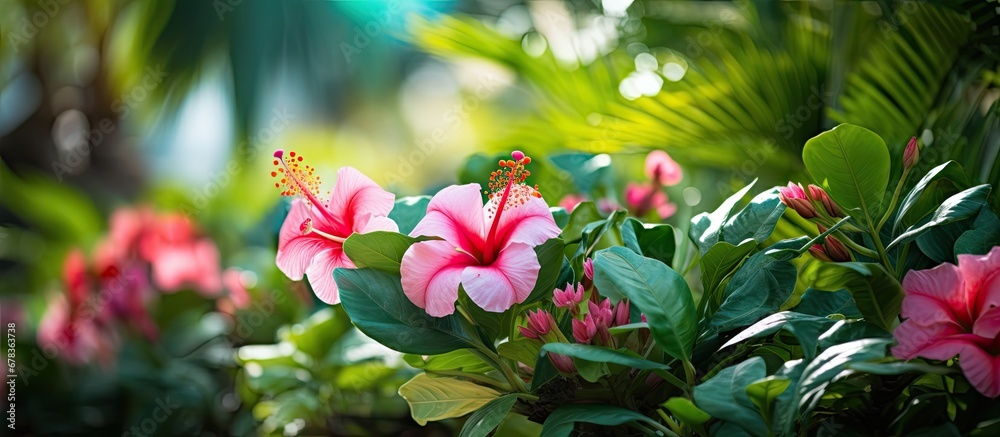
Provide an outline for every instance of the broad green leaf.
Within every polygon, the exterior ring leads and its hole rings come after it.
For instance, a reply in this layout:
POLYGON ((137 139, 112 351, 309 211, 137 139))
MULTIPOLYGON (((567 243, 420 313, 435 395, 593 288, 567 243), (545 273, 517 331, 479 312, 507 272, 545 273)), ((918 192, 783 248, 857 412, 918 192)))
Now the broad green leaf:
POLYGON ((844 211, 858 219, 872 229, 881 217, 882 207, 882 198, 887 189, 890 172, 890 158, 887 146, 881 137, 869 130, 859 126, 848 124, 842 124, 807 141, 802 151, 803 161, 807 170, 816 182, 826 186, 830 195, 844 211))
POLYGON ((377 231, 365 234, 354 233, 344 242, 343 249, 352 262, 359 268, 370 267, 391 274, 399 275, 401 261, 405 252, 411 245, 420 240, 399 233, 386 231, 377 231))
POLYGON ((954 373, 960 371, 954 367, 949 367, 942 365, 934 365, 913 361, 909 362, 899 361, 891 361, 889 362, 861 362, 853 363, 848 366, 851 370, 879 375, 898 375, 911 372, 921 374, 938 374, 940 375, 954 373))
POLYGON ((564 241, 571 242, 580 238, 585 227, 591 223, 599 221, 603 219, 594 202, 588 201, 579 204, 575 207, 570 215, 568 223, 564 228, 561 237, 564 241))
POLYGON ((858 308, 866 321, 891 332, 894 322, 899 314, 904 293, 898 281, 889 275, 880 264, 851 262, 849 263, 824 263, 816 270, 816 278, 813 287, 819 290, 826 290, 831 291, 845 289, 851 293, 858 308))
POLYGON ((538 357, 542 341, 538 340, 525 338, 521 338, 500 344, 497 349, 500 356, 504 358, 508 358, 525 364, 530 367, 535 367, 536 360, 538 357))
POLYGON ((717 332, 723 332, 752 324, 768 314, 774 313, 791 294, 794 289, 797 273, 795 266, 789 260, 795 252, 783 249, 778 251, 759 252, 750 257, 734 275, 722 293, 722 302, 718 310, 712 317, 710 326, 717 332))
POLYGON ((509 412, 517 400, 517 394, 507 394, 492 400, 488 403, 471 414, 460 431, 460 437, 486 437, 495 429, 509 412))
POLYGON ((470 348, 470 334, 464 330, 459 320, 453 315, 440 318, 430 316, 422 309, 415 306, 404 294, 398 277, 371 268, 355 269, 338 268, 334 272, 334 277, 338 285, 343 308, 357 327, 368 336, 391 349, 401 352, 425 355, 437 355, 463 348, 470 348))
POLYGON ((791 430, 797 420, 806 418, 816 406, 824 395, 828 385, 850 365, 883 358, 886 356, 886 346, 894 340, 878 338, 857 340, 831 346, 821 353, 814 360, 800 362, 797 369, 786 367, 778 374, 794 380, 790 396, 780 396, 774 410, 776 414, 775 430, 791 430))
POLYGON ((419 373, 399 388, 399 395, 404 398, 410 407, 412 419, 421 425, 426 425, 427 422, 459 417, 479 409, 502 394, 494 389, 478 385, 472 382, 448 377, 433 378, 424 373, 419 373))
POLYGON ((793 334, 802 346, 804 358, 811 359, 817 353, 817 340, 823 332, 836 323, 834 320, 824 317, 808 315, 792 312, 779 312, 763 319, 744 330, 725 343, 719 350, 753 338, 757 338, 773 334, 779 330, 783 329, 793 334))
POLYGON ((469 349, 461 349, 443 354, 431 356, 426 359, 423 369, 430 371, 457 370, 468 373, 484 373, 493 370, 493 366, 483 361, 482 358, 474 353, 469 349))
POLYGON ((551 155, 549 158, 556 166, 570 174, 576 187, 580 193, 590 193, 601 180, 607 174, 611 164, 611 159, 609 155, 605 154, 601 154, 597 155, 585 153, 567 153, 569 154, 551 155))
POLYGON ((935 167, 922 177, 901 202, 897 212, 893 228, 894 232, 901 228, 903 224, 907 219, 907 215, 917 204, 928 188, 934 186, 940 180, 948 180, 952 181, 963 189, 969 185, 968 178, 963 168, 956 161, 949 161, 935 167))
POLYGON ((783 393, 791 384, 791 380, 786 377, 774 376, 769 376, 752 383, 745 388, 746 394, 761 413, 765 420, 770 421, 771 415, 772 407, 777 397, 783 393))
POLYGON ((778 196, 778 190, 775 188, 759 194, 752 199, 749 204, 738 213, 729 218, 723 229, 722 240, 735 245, 740 245, 748 238, 762 244, 772 234, 786 207, 780 200, 778 196))
POLYGON ((288 328, 279 331, 279 338, 294 345, 296 349, 304 352, 315 359, 320 359, 326 356, 330 350, 343 335, 352 328, 351 321, 341 308, 336 307, 332 308, 326 308, 316 312, 307 319, 288 328))
POLYGON ((735 206, 746 194, 753 186, 757 180, 755 179, 728 198, 712 213, 701 213, 692 218, 689 233, 690 238, 695 242, 698 247, 701 254, 704 255, 710 248, 723 239, 724 226, 729 219, 732 211, 735 206))
POLYGON ((594 404, 566 404, 554 410, 544 422, 541 437, 567 437, 573 434, 575 423, 582 422, 606 426, 616 426, 632 422, 656 423, 652 419, 640 413, 620 407, 594 404))
POLYGON ((633 305, 646 315, 653 337, 665 352, 675 358, 689 361, 697 332, 695 308, 692 296, 687 284, 679 274, 659 261, 639 255, 624 247, 613 247, 599 252, 594 260, 595 282, 602 293, 616 293, 628 298, 633 305))
POLYGON ((564 245, 563 240, 557 238, 553 238, 534 248, 540 267, 539 275, 538 275, 535 286, 527 299, 521 304, 526 305, 550 295, 558 284, 556 282, 561 273, 564 259, 564 245))
POLYGON ((696 406, 691 400, 681 397, 672 397, 662 404, 667 409, 684 424, 690 426, 696 426, 701 425, 711 419, 710 415, 696 406))
POLYGON ((546 352, 555 353, 572 357, 577 359, 595 362, 616 364, 642 370, 670 370, 669 366, 644 359, 638 356, 621 351, 599 346, 591 345, 563 343, 549 343, 542 346, 541 350, 546 352))
POLYGON ((621 227, 622 240, 624 245, 638 254, 658 260, 671 267, 676 246, 674 230, 673 226, 662 224, 645 224, 634 218, 626 218, 621 227))
POLYGON ((738 426, 753 436, 762 436, 767 435, 767 428, 760 415, 745 390, 750 384, 767 376, 765 361, 759 357, 753 357, 733 366, 724 369, 707 381, 694 388, 694 400, 696 405, 711 416, 738 426))
POLYGON ((981 255, 985 254, 995 246, 1000 246, 1000 220, 994 212, 988 206, 984 206, 975 220, 971 229, 962 234, 955 242, 953 252, 956 254, 972 254, 981 255))
POLYGON ((986 202, 991 189, 990 184, 983 184, 960 192, 947 199, 928 217, 909 228, 887 246, 885 250, 890 250, 902 244, 912 241, 935 226, 939 226, 976 216, 986 202))
POLYGON ((567 225, 569 221, 569 214, 565 208, 559 207, 550 207, 550 211, 557 226, 561 229, 567 225))
POLYGON ((798 305, 795 307, 795 311, 799 313, 823 317, 829 316, 835 314, 840 314, 848 318, 858 318, 863 316, 856 305, 850 292, 844 289, 833 291, 826 291, 809 288, 804 294, 798 305))
POLYGON ((430 196, 412 196, 397 199, 393 208, 387 217, 395 221, 401 234, 408 235, 417 224, 426 214, 426 210, 430 200, 430 196))
POLYGON ((757 243, 752 240, 748 240, 736 246, 727 242, 719 242, 706 252, 699 261, 701 269, 701 276, 704 292, 702 299, 711 299, 717 289, 728 275, 756 249, 757 243))
POLYGON ((649 326, 647 322, 638 322, 634 323, 629 324, 616 326, 609 328, 609 332, 614 335, 630 332, 641 329, 649 329, 649 326))

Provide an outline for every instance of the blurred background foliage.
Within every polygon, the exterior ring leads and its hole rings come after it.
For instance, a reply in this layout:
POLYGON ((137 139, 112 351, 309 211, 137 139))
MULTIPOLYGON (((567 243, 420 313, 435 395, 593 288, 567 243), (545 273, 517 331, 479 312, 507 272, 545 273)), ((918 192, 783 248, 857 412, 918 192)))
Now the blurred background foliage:
MULTIPOLYGON (((34 330, 51 296, 62 292, 62 262, 69 248, 91 250, 108 230, 107 217, 118 207, 140 203, 187 214, 218 244, 222 265, 253 272, 252 299, 276 307, 246 336, 238 328, 261 310, 250 307, 226 316, 190 290, 162 297, 155 316, 165 335, 159 344, 124 342, 115 371, 46 366, 45 390, 33 388, 24 419, 35 432, 126 428, 148 414, 158 397, 182 392, 186 411, 169 430, 214 433, 335 432, 349 434, 375 426, 392 433, 415 424, 372 423, 365 417, 407 418, 393 388, 407 376, 397 358, 383 352, 346 357, 365 340, 348 328, 340 309, 319 309, 305 284, 288 282, 273 265, 276 232, 287 208, 268 176, 274 148, 295 149, 327 176, 343 165, 355 166, 400 196, 427 193, 450 183, 484 180, 499 154, 519 147, 535 158, 533 178, 553 206, 570 193, 621 206, 625 183, 642 179, 643 158, 648 150, 665 149, 684 169, 684 180, 665 191, 679 208, 667 221, 681 226, 755 178, 760 188, 806 178, 800 158, 804 141, 842 121, 868 127, 887 140, 898 175, 903 147, 912 135, 922 142, 920 173, 951 158, 961 163, 971 181, 1000 183, 1000 20, 997 0, 871 1, 634 1, 626 0, 508 1, 156 1, 0 0, 0 284, 3 320, 18 320, 21 356, 32 357, 34 330), (303 345, 302 336, 328 325, 338 329, 322 333, 322 347, 303 345), (378 376, 356 385, 351 371, 378 376)), ((774 239, 817 232, 785 215, 774 239)))

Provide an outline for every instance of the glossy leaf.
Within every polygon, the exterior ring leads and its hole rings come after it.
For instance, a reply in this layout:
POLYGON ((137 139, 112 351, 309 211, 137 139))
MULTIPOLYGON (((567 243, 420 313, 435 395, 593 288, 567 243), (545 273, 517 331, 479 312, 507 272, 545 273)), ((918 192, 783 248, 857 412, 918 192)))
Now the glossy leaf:
POLYGON ((757 253, 750 257, 732 277, 722 294, 722 303, 711 319, 711 327, 718 332, 723 332, 740 327, 751 325, 766 315, 774 313, 788 298, 794 289, 797 273, 795 266, 788 260, 793 257, 794 252, 783 250, 757 253))
POLYGON ((524 338, 513 340, 500 344, 497 349, 501 357, 511 359, 525 364, 530 367, 534 367, 541 345, 541 341, 539 340, 524 338))
POLYGON ((528 298, 521 305, 526 305, 548 296, 549 298, 557 284, 556 282, 562 271, 563 262, 565 257, 563 253, 564 247, 563 241, 557 238, 553 238, 534 248, 540 267, 539 274, 534 287, 528 298))
POLYGON ((950 180, 964 189, 968 184, 968 177, 961 165, 954 161, 948 161, 933 168, 918 181, 910 191, 902 200, 896 214, 896 219, 892 230, 897 231, 907 219, 907 216, 914 207, 918 204, 918 200, 922 198, 929 187, 932 188, 941 180, 950 180))
POLYGON ((987 253, 992 247, 1000 245, 1000 220, 997 216, 988 206, 984 206, 972 225, 972 228, 961 235, 955 242, 953 252, 956 254, 973 254, 982 255, 987 253))
POLYGON ((802 154, 806 168, 816 182, 826 187, 829 194, 845 212, 857 218, 871 229, 881 219, 882 206, 882 198, 887 189, 890 171, 890 158, 887 146, 881 137, 869 130, 859 126, 848 124, 842 124, 830 130, 820 134, 806 142, 802 154))
POLYGON ((856 305, 850 292, 844 289, 833 291, 826 291, 809 288, 803 295, 799 303, 794 310, 799 313, 823 317, 829 316, 835 314, 840 314, 848 318, 858 318, 863 316, 856 305))
POLYGON ((668 370, 671 368, 665 364, 653 362, 632 354, 627 353, 620 350, 615 350, 600 346, 580 344, 560 343, 549 343, 542 346, 541 350, 550 353, 556 353, 587 361, 616 364, 642 370, 668 370))
POLYGON ((401 261, 404 254, 409 247, 420 239, 398 233, 385 231, 378 231, 364 234, 354 233, 344 242, 344 252, 358 268, 369 267, 391 274, 399 275, 401 261))
POLYGON ((986 202, 991 189, 990 185, 984 184, 962 191, 947 199, 928 217, 909 228, 887 246, 885 250, 891 250, 897 246, 912 241, 932 228, 976 216, 986 202))
POLYGON ((655 423, 652 419, 640 413, 620 407, 594 404, 566 404, 554 410, 544 422, 541 437, 567 437, 573 434, 575 423, 582 422, 607 426, 615 426, 633 422, 655 423))
POLYGON ((426 214, 426 210, 430 200, 430 196, 412 196, 408 197, 403 197, 396 200, 393 208, 388 215, 389 218, 396 222, 400 233, 408 235, 416 225, 426 214))
POLYGON ((766 366, 764 360, 759 357, 753 357, 738 364, 724 369, 710 379, 694 388, 694 399, 697 406, 713 417, 720 419, 738 426, 750 434, 756 436, 762 436, 767 435, 767 428, 756 408, 745 390, 748 385, 765 377, 766 373, 766 366))
POLYGON ((343 307, 357 327, 368 336, 391 349, 401 352, 425 355, 436 355, 471 346, 469 333, 465 331, 455 315, 439 318, 430 316, 423 310, 411 303, 403 293, 399 277, 370 268, 360 269, 341 269, 335 269, 334 276, 339 288, 343 307))
POLYGON ((671 267, 676 247, 674 230, 673 226, 662 224, 645 224, 633 218, 626 218, 621 227, 621 233, 624 246, 641 255, 658 260, 671 267))
POLYGON ((758 409, 766 420, 770 420, 773 405, 778 396, 782 394, 791 384, 791 380, 785 377, 775 376, 769 376, 754 382, 745 387, 745 391, 750 400, 758 409))
POLYGON ((723 229, 722 240, 735 245, 740 245, 745 241, 749 239, 762 244, 773 232, 786 207, 779 199, 777 189, 772 189, 767 191, 760 193, 751 200, 749 204, 738 213, 729 218, 723 229))
POLYGON ((821 290, 835 290, 846 289, 851 293, 858 308, 866 321, 891 332, 894 322, 899 314, 904 293, 899 282, 888 274, 879 264, 850 262, 851 263, 824 263, 816 270, 816 279, 812 287, 821 290))
POLYGON ((705 254, 710 248, 723 239, 724 226, 729 219, 733 209, 736 205, 746 194, 753 187, 757 180, 755 179, 728 198, 712 213, 701 213, 692 218, 689 233, 690 238, 695 242, 698 247, 701 254, 705 254))
POLYGON ((736 246, 727 242, 720 242, 714 245, 699 261, 701 269, 701 276, 704 292, 702 299, 712 299, 717 288, 723 283, 724 279, 732 273, 737 266, 756 250, 757 243, 751 239, 736 246))
POLYGON ((666 401, 663 405, 667 409, 684 424, 690 426, 696 426, 701 425, 711 419, 711 415, 700 409, 689 399, 681 397, 672 397, 666 401))
POLYGON ((686 360, 690 358, 697 331, 694 302, 688 285, 680 275, 659 261, 639 255, 624 247, 614 247, 598 252, 594 261, 595 281, 602 293, 606 292, 621 295, 628 298, 633 305, 646 315, 653 337, 666 353, 677 359, 686 360))
POLYGON ((720 350, 747 340, 773 334, 779 330, 784 329, 794 335, 803 349, 803 355, 810 360, 817 352, 817 340, 823 332, 836 323, 834 320, 823 317, 809 315, 792 312, 779 312, 763 319, 744 330, 725 343, 720 350))
POLYGON ((517 400, 517 394, 509 394, 494 399, 479 409, 472 413, 463 426, 460 433, 460 437, 486 437, 495 429, 509 412, 517 400))
POLYGON ((404 398, 410 407, 412 419, 421 425, 426 425, 427 422, 459 417, 477 410, 502 395, 494 389, 478 385, 472 382, 448 377, 433 378, 424 373, 419 373, 399 388, 399 395, 404 398))

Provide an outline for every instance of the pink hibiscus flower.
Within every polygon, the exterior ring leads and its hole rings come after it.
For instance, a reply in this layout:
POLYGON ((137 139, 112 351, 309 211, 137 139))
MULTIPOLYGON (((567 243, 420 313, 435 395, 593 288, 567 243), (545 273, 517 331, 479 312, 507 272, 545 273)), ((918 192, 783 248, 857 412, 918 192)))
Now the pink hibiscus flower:
POLYGON ((669 200, 667 194, 661 191, 656 184, 650 185, 642 185, 632 182, 627 184, 625 191, 625 199, 626 203, 637 217, 645 216, 648 211, 655 210, 661 219, 667 219, 677 212, 677 205, 669 200))
POLYGON ((405 252, 401 265, 401 282, 407 298, 432 316, 441 317, 454 313, 460 283, 472 301, 486 311, 501 312, 526 299, 535 285, 540 266, 533 247, 559 235, 561 231, 556 225, 547 205, 535 189, 522 183, 530 173, 523 168, 531 160, 518 150, 511 154, 514 160, 500 161, 501 169, 491 175, 489 202, 484 207, 479 184, 455 185, 443 189, 431 199, 425 216, 412 231, 411 235, 437 236, 443 239, 416 243, 405 252))
POLYGON ((330 304, 340 303, 339 294, 332 273, 337 267, 354 268, 354 264, 343 252, 343 243, 353 232, 364 233, 375 231, 398 231, 397 224, 386 216, 393 207, 395 196, 381 188, 365 175, 350 166, 338 170, 338 179, 327 202, 320 201, 317 195, 320 183, 319 176, 313 176, 313 168, 301 163, 302 157, 291 151, 287 161, 281 149, 274 153, 279 170, 271 173, 273 177, 282 177, 277 187, 285 186, 282 194, 288 196, 301 195, 305 197, 293 200, 291 208, 280 230, 276 263, 280 270, 292 280, 301 280, 305 273, 316 295, 323 301, 330 304))
POLYGON ((945 361, 958 355, 960 368, 973 386, 985 396, 995 398, 1000 395, 1000 307, 1000 247, 995 247, 987 255, 958 255, 958 265, 945 263, 931 269, 911 272, 904 278, 903 284, 906 294, 902 304, 902 316, 908 318, 893 332, 899 344, 892 349, 893 355, 904 360, 919 357, 945 361))
POLYGON ((672 186, 677 184, 683 179, 683 173, 681 168, 665 151, 659 150, 654 150, 647 155, 644 168, 646 176, 651 180, 656 181, 659 185, 666 186, 672 186))

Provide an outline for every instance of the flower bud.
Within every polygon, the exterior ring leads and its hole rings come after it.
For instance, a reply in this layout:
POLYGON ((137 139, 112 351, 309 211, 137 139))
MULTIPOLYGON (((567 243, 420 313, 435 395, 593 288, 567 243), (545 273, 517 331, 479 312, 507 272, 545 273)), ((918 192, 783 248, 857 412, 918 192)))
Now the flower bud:
POLYGON ((597 333, 597 327, 591 314, 586 314, 582 320, 576 319, 572 319, 572 327, 574 339, 581 344, 589 344, 592 339, 597 333))
POLYGON ((814 244, 809 249, 810 254, 815 258, 821 261, 829 262, 833 261, 826 253, 822 245, 814 244))
POLYGON ((593 262, 591 258, 587 258, 583 264, 584 274, 587 279, 593 280, 594 276, 594 271, 593 262))
POLYGON ((599 327, 602 326, 606 327, 610 325, 613 319, 613 314, 611 308, 611 303, 609 299, 605 298, 599 304, 592 301, 588 302, 588 307, 589 313, 594 317, 594 321, 599 327))
POLYGON ((558 371, 562 373, 571 375, 576 373, 576 369, 574 364, 572 358, 562 354, 550 353, 548 355, 554 366, 558 371))
POLYGON ((553 293, 553 301, 556 306, 560 308, 568 308, 575 315, 579 310, 579 304, 583 301, 584 291, 582 284, 579 284, 574 288, 572 284, 567 283, 565 290, 555 289, 553 293))
POLYGON ((624 299, 614 306, 613 311, 613 320, 614 326, 620 326, 625 325, 629 323, 630 315, 630 305, 628 299, 624 299))
POLYGON ((813 202, 822 205, 826 212, 832 218, 843 217, 842 211, 830 197, 821 187, 811 184, 808 187, 808 193, 813 202))
POLYGON ((518 326, 521 332, 526 338, 538 339, 548 334, 555 322, 550 313, 544 310, 536 310, 534 313, 530 311, 528 313, 528 322, 527 327, 518 326))
POLYGON ((835 238, 827 235, 824 245, 824 249, 833 261, 838 262, 846 262, 851 261, 851 257, 850 253, 844 244, 835 238))
POLYGON ((818 213, 806 195, 804 190, 800 184, 789 182, 787 186, 779 188, 779 199, 788 207, 793 209, 801 216, 806 219, 818 217, 818 213))
POLYGON ((909 141, 904 151, 904 168, 909 169, 913 167, 917 163, 919 159, 919 147, 917 143, 916 137, 912 137, 909 141))

